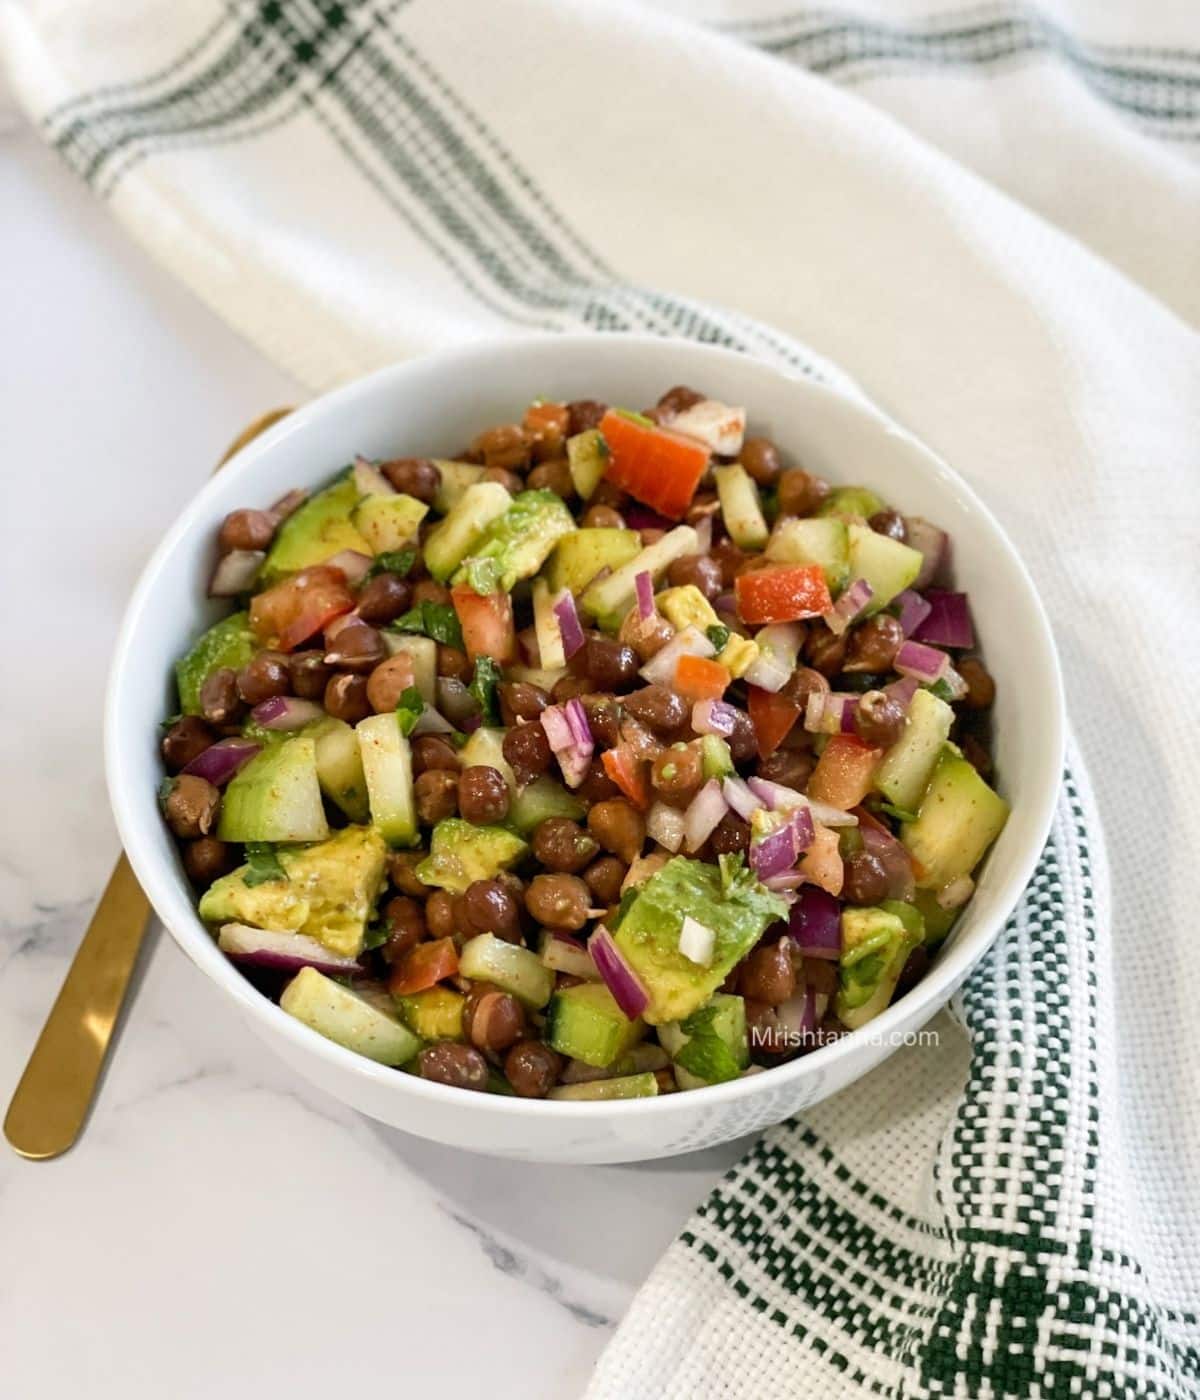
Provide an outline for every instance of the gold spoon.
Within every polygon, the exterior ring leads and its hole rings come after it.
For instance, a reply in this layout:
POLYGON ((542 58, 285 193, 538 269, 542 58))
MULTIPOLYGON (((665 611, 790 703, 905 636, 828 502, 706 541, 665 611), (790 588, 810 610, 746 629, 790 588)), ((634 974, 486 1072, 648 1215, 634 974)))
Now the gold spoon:
MULTIPOLYGON (((139 954, 151 909, 124 854, 120 856, 13 1096, 3 1125, 5 1136, 17 1153, 29 1159, 44 1160, 59 1156, 74 1144, 86 1121, 139 954)), ((217 470, 250 441, 292 411, 282 407, 267 413, 250 424, 231 444, 218 463, 217 470)))

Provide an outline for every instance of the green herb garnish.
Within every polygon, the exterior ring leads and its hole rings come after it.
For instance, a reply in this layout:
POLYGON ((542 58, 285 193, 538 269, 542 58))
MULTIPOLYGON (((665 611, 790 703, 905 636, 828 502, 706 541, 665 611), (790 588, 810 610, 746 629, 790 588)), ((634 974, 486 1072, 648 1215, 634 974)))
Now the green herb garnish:
POLYGON ((735 1055, 728 1045, 713 1028, 717 1008, 710 1005, 702 1007, 680 1023, 680 1028, 689 1038, 674 1057, 675 1063, 697 1077, 709 1083, 719 1083, 738 1078, 740 1071, 735 1055))
POLYGON ((482 724, 493 725, 497 723, 499 718, 496 703, 496 690, 502 675, 501 668, 490 656, 480 656, 476 661, 469 691, 479 704, 482 712, 482 724))
POLYGON ((454 609, 451 605, 425 600, 389 624, 390 630, 425 635, 441 644, 461 649, 463 642, 461 629, 454 609))
POLYGON ((248 887, 253 887, 263 883, 287 878, 286 873, 279 861, 274 848, 270 843, 246 843, 244 850, 247 868, 243 878, 244 884, 248 887))
POLYGON ((406 737, 412 732, 424 710, 424 700, 418 688, 410 685, 402 692, 396 707, 396 712, 401 735, 406 737))
POLYGON ((377 555, 364 577, 364 582, 384 572, 405 576, 411 569, 417 557, 416 548, 405 548, 394 551, 387 551, 377 555))
POLYGON ((727 644, 731 634, 731 630, 723 624, 712 624, 705 629, 707 638, 717 652, 721 652, 727 644))

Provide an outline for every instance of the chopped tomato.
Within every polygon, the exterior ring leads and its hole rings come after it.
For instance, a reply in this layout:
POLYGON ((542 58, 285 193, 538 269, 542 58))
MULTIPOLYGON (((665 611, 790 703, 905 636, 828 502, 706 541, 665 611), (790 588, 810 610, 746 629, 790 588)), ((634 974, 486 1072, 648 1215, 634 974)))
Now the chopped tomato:
POLYGON ((799 862, 798 869, 806 880, 822 888, 832 895, 839 896, 843 888, 844 870, 837 833, 831 829, 816 823, 814 836, 799 862))
POLYGON ((621 790, 630 801, 641 810, 646 810, 650 805, 650 791, 645 762, 637 758, 628 747, 622 745, 614 749, 605 750, 602 755, 602 764, 607 775, 621 790))
POLYGON ((408 951, 392 970, 388 983, 388 991, 394 996, 408 995, 422 991, 457 973, 459 964, 453 940, 448 937, 419 943, 408 951))
POLYGON ((488 656, 501 665, 513 663, 518 659, 511 598, 504 591, 481 596, 467 584, 455 584, 451 591, 452 602, 461 627, 466 651, 472 661, 481 656, 488 656))
POLYGON ((698 483, 709 463, 709 450, 703 443, 649 423, 643 423, 609 408, 598 426, 610 453, 604 478, 670 519, 681 520, 691 503, 698 483))
POLYGON ((290 652, 321 630, 336 617, 351 610, 355 601, 342 570, 328 565, 316 565, 301 571, 279 584, 255 596, 251 601, 249 617, 251 629, 267 645, 285 652, 290 652))
POLYGON ((801 713, 801 707, 783 694, 771 692, 752 685, 747 687, 748 699, 748 711, 754 730, 760 758, 765 758, 775 751, 794 726, 801 713))
POLYGON ((735 581, 735 592, 738 614, 747 624, 764 624, 792 621, 821 615, 833 606, 821 565, 781 565, 756 570, 738 575, 735 581))
POLYGON ((679 657, 676 667, 674 682, 675 690, 689 700, 696 701, 720 698, 732 680, 731 671, 721 663, 711 659, 686 654, 679 657))
POLYGON ((567 407, 560 403, 539 401, 531 404, 525 412, 522 425, 534 448, 535 460, 543 460, 562 455, 564 442, 568 433, 570 417, 567 407))
POLYGON ((808 794, 813 800, 824 802, 843 811, 849 811, 863 801, 870 789, 872 777, 883 753, 882 749, 871 747, 855 735, 839 734, 829 738, 809 781, 808 794))

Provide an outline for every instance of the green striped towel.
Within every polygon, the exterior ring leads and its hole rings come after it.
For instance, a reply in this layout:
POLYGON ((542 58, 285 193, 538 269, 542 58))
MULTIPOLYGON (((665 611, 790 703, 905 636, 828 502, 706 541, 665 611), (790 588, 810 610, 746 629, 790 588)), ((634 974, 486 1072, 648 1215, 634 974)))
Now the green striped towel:
POLYGON ((865 392, 965 473, 995 507, 1030 562, 1061 641, 1077 736, 1051 841, 1025 900, 928 1045, 904 1049, 853 1088, 765 1136, 706 1201, 644 1287, 597 1368, 591 1395, 627 1400, 819 1396, 1182 1397, 1200 1394, 1200 1088, 1192 809, 1200 756, 1189 700, 1199 691, 1200 541, 1200 36, 1193 7, 1161 0, 978 4, 885 0, 795 9, 780 0, 673 0, 656 5, 450 0, 94 0, 88 5, 0 3, 0 46, 14 98, 129 231, 251 340, 314 388, 451 341, 525 328, 653 331, 730 345, 865 392), (1108 880, 1098 810, 1114 863, 1108 880))

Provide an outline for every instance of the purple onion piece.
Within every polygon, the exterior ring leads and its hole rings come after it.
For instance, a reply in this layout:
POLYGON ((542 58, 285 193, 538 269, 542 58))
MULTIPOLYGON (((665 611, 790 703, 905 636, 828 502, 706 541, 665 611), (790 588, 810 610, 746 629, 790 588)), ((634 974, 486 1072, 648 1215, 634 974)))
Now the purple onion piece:
POLYGON ((760 879, 781 874, 791 868, 795 863, 799 854, 796 840, 797 832, 789 820, 779 828, 752 845, 750 853, 750 864, 760 879))
POLYGON ((894 667, 900 674, 915 677, 919 682, 932 684, 941 678, 950 662, 947 654, 923 643, 907 639, 896 653, 894 667))
POLYGON ((790 911, 788 935, 795 943, 804 956, 836 960, 841 955, 842 941, 840 903, 835 897, 816 885, 804 885, 790 911))
POLYGON ((229 738, 212 745, 203 751, 181 770, 184 774, 201 777, 221 788, 251 759, 260 751, 261 745, 254 741, 238 738, 229 738))
POLYGON ((281 732, 290 732, 300 729, 324 716, 325 711, 315 702, 288 696, 276 696, 262 702, 251 711, 251 720, 264 729, 281 732))
POLYGON ((745 780, 736 776, 724 778, 723 791, 727 802, 730 808, 748 822, 754 811, 764 806, 764 801, 750 789, 745 780))
POLYGON ((649 997, 645 988, 618 948, 607 929, 602 925, 596 928, 588 942, 588 950, 597 969, 624 1014, 631 1019, 639 1018, 649 1003, 649 997))
POLYGON ((577 653, 585 644, 585 636, 578 614, 574 598, 568 589, 563 589, 555 601, 552 609, 558 623, 563 645, 564 655, 568 660, 577 653))
POLYGON ((927 595, 929 611, 912 633, 914 641, 961 649, 971 648, 975 642, 967 595, 963 593, 931 589, 927 595))
POLYGON ((635 577, 635 586, 639 616, 643 621, 653 617, 655 610, 653 584, 652 576, 648 570, 642 570, 635 577))
POLYGON ((923 597, 912 589, 905 589, 893 601, 898 610, 897 616, 905 637, 911 636, 931 611, 931 604, 923 597))
POLYGON ((232 922, 223 926, 218 937, 218 947, 233 960, 248 966, 293 972, 309 965, 328 975, 341 976, 358 976, 364 973, 357 959, 339 956, 311 937, 297 933, 263 930, 232 922))

